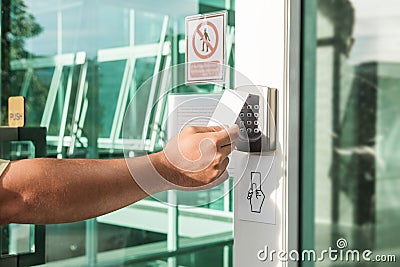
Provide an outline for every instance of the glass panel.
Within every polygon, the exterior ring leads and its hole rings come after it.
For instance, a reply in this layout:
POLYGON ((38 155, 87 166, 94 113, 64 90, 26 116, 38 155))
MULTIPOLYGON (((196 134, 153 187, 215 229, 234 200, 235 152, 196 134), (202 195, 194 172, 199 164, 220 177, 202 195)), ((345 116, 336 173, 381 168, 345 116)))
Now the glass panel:
MULTIPOLYGON (((137 139, 141 139, 142 137, 144 123, 146 114, 138 111, 144 111, 147 109, 148 101, 150 94, 150 90, 146 90, 137 95, 138 88, 144 83, 152 76, 154 75, 154 70, 157 58, 155 57, 149 57, 147 58, 140 58, 136 60, 136 65, 135 72, 133 76, 133 83, 129 91, 128 99, 135 102, 131 104, 135 106, 135 114, 131 115, 131 119, 135 121, 135 123, 131 123, 136 126, 131 129, 130 135, 131 134, 130 138, 137 139)), ((127 101, 125 107, 126 110, 131 101, 127 101)), ((122 139, 123 135, 121 130, 119 138, 122 139)))
MULTIPOLYGON (((184 62, 185 55, 184 46, 185 16, 227 9, 234 10, 234 1, 203 1, 163 0, 141 1, 66 0, 55 1, 12 0, 13 7, 10 21, 3 20, 3 30, 10 26, 11 32, 1 36, 11 36, 9 47, 2 45, 3 53, 9 57, 2 58, 3 68, 8 68, 4 62, 10 61, 10 69, 3 69, 3 94, 8 96, 22 94, 27 97, 27 126, 38 126, 43 121, 48 122, 48 156, 69 157, 122 158, 122 119, 128 104, 142 84, 159 71, 184 62), (17 32, 26 24, 30 26, 26 28, 27 32, 17 32), (63 126, 65 131, 61 139, 57 139, 63 126), (53 148, 62 143, 62 152, 53 148), (71 92, 69 103, 65 103, 70 88, 71 92), (65 115, 64 106, 69 108, 65 115), (79 151, 70 148, 84 148, 79 151)), ((167 262, 169 256, 167 239, 179 242, 178 252, 190 248, 187 253, 174 260, 179 265, 204 266, 204 262, 213 262, 215 266, 231 266, 231 248, 223 246, 232 242, 232 226, 231 199, 223 198, 226 189, 222 185, 214 189, 190 194, 178 193, 179 202, 196 205, 221 196, 219 200, 194 209, 179 207, 179 212, 160 202, 150 198, 92 221, 46 226, 46 254, 47 264, 55 266, 93 265, 96 258, 100 264, 110 262, 111 266, 127 265, 159 266, 167 262), (148 263, 131 261, 135 256, 152 259, 148 263), (208 244, 213 244, 213 248, 208 248, 208 244)), ((155 111, 150 122, 145 121, 149 101, 159 90, 161 81, 157 81, 156 92, 148 90, 135 99, 135 126, 129 136, 140 142, 148 142, 149 134, 143 139, 143 129, 146 122, 153 131, 155 111)), ((214 85, 192 85, 175 88, 174 92, 187 93, 205 93, 214 91, 214 85)), ((165 142, 166 129, 159 126, 154 150, 159 150, 165 142)), ((159 115, 164 123, 166 110, 163 105, 159 115)), ((149 153, 142 148, 134 152, 135 156, 149 153)), ((233 65, 233 51, 226 51, 230 56, 229 63, 233 65)), ((175 74, 179 77, 184 77, 184 71, 175 74)), ((25 150, 21 148, 19 156, 23 156, 25 150)), ((2 12, 7 10, 3 3, 2 12)), ((164 200, 169 194, 164 192, 164 200)), ((227 20, 233 23, 234 18, 227 20)))
POLYGON ((163 17, 159 14, 147 12, 134 12, 135 16, 135 44, 147 44, 156 43, 160 41, 160 30, 163 24, 163 17))
POLYGON ((103 62, 99 64, 99 100, 98 115, 100 122, 98 127, 99 133, 99 137, 109 138, 111 134, 111 130, 117 106, 116 107, 120 90, 123 76, 126 66, 126 60, 119 60, 121 61, 107 62, 103 62))
MULTIPOLYGON (((343 244, 342 250, 354 249, 361 252, 368 249, 373 252, 371 260, 383 255, 386 259, 385 266, 399 266, 393 261, 400 256, 400 232, 396 230, 400 221, 400 187, 398 142, 396 141, 400 135, 400 112, 398 101, 400 94, 398 88, 400 80, 400 63, 398 42, 400 37, 397 25, 400 21, 400 4, 396 1, 386 0, 377 2, 372 0, 352 1, 347 0, 329 1, 319 0, 317 15, 316 65, 315 134, 315 192, 313 192, 315 199, 315 247, 318 252, 330 247, 334 249, 343 244), (345 239, 346 243, 336 243, 340 239, 345 239)), ((366 262, 349 261, 337 263, 327 260, 323 262, 318 261, 315 266, 365 266, 366 262)), ((367 266, 381 266, 377 262, 367 266)), ((304 107, 311 110, 315 107, 304 107)))
MULTIPOLYGON (((1 247, 0 255, 19 255, 31 253, 35 253, 35 226, 33 225, 12 224, 5 226, 0 226, 0 234, 1 240, 0 249, 1 247)), ((30 158, 34 158, 35 154, 35 147, 31 141, 16 141, 14 142, 0 143, 0 150, 4 152, 4 154, 0 153, 0 158, 6 158, 12 160, 17 160, 30 158)))
POLYGON ((21 255, 35 252, 35 244, 34 242, 35 238, 35 234, 34 232, 35 226, 33 225, 11 224, 9 225, 0 227, 1 232, 2 230, 1 239, 1 255, 5 256, 6 255, 21 255))
POLYGON ((210 266, 232 266, 232 262, 233 254, 232 246, 218 246, 211 248, 204 248, 197 252, 189 253, 181 255, 177 257, 165 258, 161 258, 143 263, 140 262, 136 263, 129 263, 124 266, 141 267, 156 267, 179 266, 202 267, 212 264, 214 264, 210 266), (222 264, 218 265, 219 261, 222 264))
MULTIPOLYGON (((40 126, 50 86, 54 72, 54 67, 50 67, 48 68, 37 68, 33 69, 23 68, 20 70, 13 71, 11 75, 11 85, 16 95, 22 95, 25 97, 26 109, 26 126, 40 126), (27 74, 29 70, 33 74, 27 74)), ((15 60, 16 63, 20 60, 15 60)))
MULTIPOLYGON (((47 235, 46 239, 47 247, 46 253, 47 257, 47 262, 54 262, 66 266, 73 266, 79 263, 86 264, 86 248, 85 221, 76 223, 57 225, 49 225, 46 227, 47 235), (70 258, 75 258, 72 262, 70 258)), ((126 248, 131 247, 135 247, 147 244, 155 243, 159 243, 166 240, 166 235, 148 231, 115 225, 99 223, 97 226, 98 252, 99 256, 108 254, 108 260, 115 261, 121 261, 121 253, 126 248)))
MULTIPOLYGON (((50 124, 47 131, 48 136, 59 136, 62 122, 62 118, 64 114, 64 110, 65 100, 69 98, 70 99, 75 100, 77 96, 78 82, 79 77, 82 66, 77 66, 73 67, 69 66, 65 66, 63 69, 57 94, 54 107, 51 116, 50 124)), ((71 122, 74 109, 74 101, 69 101, 67 114, 67 123, 65 131, 65 135, 71 135, 71 127, 70 122, 71 122)))
POLYGON ((10 154, 8 158, 11 160, 17 160, 30 158, 34 158, 35 154, 35 147, 31 141, 19 141, 17 142, 10 142, 10 154))

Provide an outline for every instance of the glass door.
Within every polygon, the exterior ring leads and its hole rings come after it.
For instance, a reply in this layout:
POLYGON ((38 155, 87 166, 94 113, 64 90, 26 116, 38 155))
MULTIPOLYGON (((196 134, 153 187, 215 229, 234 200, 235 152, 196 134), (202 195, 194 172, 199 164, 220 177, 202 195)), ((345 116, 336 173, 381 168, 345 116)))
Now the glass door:
MULTIPOLYGON (((26 96, 28 113, 27 126, 47 126, 47 157, 68 158, 120 158, 124 156, 123 150, 122 125, 129 101, 149 78, 163 70, 185 62, 185 16, 227 10, 229 14, 227 34, 227 56, 230 67, 234 65, 234 12, 235 0, 209 0, 187 1, 180 0, 124 1, 82 0, 37 1, 31 0, 13 0, 2 3, 2 105, 5 115, 7 96, 21 94, 26 96)), ((46 261, 44 266, 83 266, 100 264, 104 266, 173 266, 204 266, 212 262, 218 262, 217 266, 232 266, 233 221, 231 193, 205 205, 197 207, 215 195, 225 193, 225 187, 212 190, 178 195, 179 199, 189 199, 196 208, 178 207, 172 208, 150 198, 110 214, 84 222, 46 226, 46 261)), ((155 86, 136 99, 134 112, 135 126, 131 132, 132 144, 136 146, 131 156, 138 156, 159 150, 164 141, 166 130, 153 121, 145 121, 146 113, 155 104, 149 100, 157 98, 158 91, 153 88, 162 88, 167 81, 155 80, 155 86)), ((173 88, 178 93, 208 93, 214 90, 214 85, 192 85, 173 88)), ((154 114, 159 116, 160 122, 165 119, 166 109, 154 114)), ((174 73, 177 77, 184 77, 184 72, 174 73)), ((28 229, 14 228, 20 234, 28 229)), ((35 243, 35 252, 39 249, 38 243, 35 243)), ((166 193, 161 198, 169 197, 166 193)), ((5 245, 9 251, 10 244, 5 245)))
POLYGON ((398 27, 400 20, 400 5, 399 1, 347 0, 330 1, 320 0, 313 0, 304 2, 303 9, 303 103, 302 121, 312 126, 303 129, 302 179, 303 185, 302 247, 308 249, 315 249, 317 253, 330 248, 337 250, 338 260, 333 260, 326 257, 322 260, 314 259, 308 262, 317 266, 399 266, 395 259, 400 260, 400 234, 398 227, 400 220, 400 165, 399 140, 400 134, 400 106, 398 102, 400 95, 400 48, 398 44, 400 37, 398 27), (371 251, 367 257, 362 256, 364 251, 371 251), (340 252, 344 253, 344 258, 340 258, 340 252))

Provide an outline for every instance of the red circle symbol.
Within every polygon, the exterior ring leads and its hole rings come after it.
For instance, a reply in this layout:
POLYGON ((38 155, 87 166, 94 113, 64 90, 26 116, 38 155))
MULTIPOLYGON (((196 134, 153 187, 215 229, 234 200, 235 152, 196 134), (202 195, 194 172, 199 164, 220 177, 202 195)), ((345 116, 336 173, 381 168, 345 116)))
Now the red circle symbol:
POLYGON ((199 58, 204 59, 210 58, 215 52, 217 49, 219 41, 219 37, 217 27, 211 22, 206 21, 208 22, 203 22, 198 25, 193 36, 192 40, 192 44, 194 52, 199 58), (203 33, 200 30, 203 25, 207 25, 211 27, 215 34, 215 45, 213 46, 203 33), (197 49, 195 43, 195 39, 198 35, 207 47, 209 51, 209 53, 205 54, 201 54, 197 49))

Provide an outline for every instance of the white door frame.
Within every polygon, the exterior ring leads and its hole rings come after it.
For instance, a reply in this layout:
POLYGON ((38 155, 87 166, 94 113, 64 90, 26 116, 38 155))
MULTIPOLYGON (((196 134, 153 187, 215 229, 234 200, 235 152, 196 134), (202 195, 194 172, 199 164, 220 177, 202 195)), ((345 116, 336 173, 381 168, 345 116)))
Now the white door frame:
MULTIPOLYGON (((278 261, 276 253, 274 261, 267 260, 263 262, 258 259, 258 252, 268 246, 269 250, 283 251, 287 252, 298 248, 299 240, 299 146, 300 136, 299 132, 300 120, 300 29, 301 1, 295 0, 254 0, 250 2, 243 0, 236 0, 235 17, 236 32, 235 39, 235 66, 236 70, 248 77, 255 84, 278 88, 279 92, 278 138, 281 145, 283 159, 276 199, 277 216, 276 225, 243 221, 238 219, 237 212, 237 205, 235 205, 234 258, 235 267, 258 266, 298 266, 296 262, 289 263, 278 261)), ((239 199, 235 192, 235 204, 239 199)))

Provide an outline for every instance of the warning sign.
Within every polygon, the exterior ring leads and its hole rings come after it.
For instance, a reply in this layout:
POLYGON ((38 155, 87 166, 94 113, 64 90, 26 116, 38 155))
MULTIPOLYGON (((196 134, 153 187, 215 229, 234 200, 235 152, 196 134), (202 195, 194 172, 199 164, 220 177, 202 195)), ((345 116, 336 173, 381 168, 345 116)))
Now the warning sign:
POLYGON ((217 13, 191 16, 186 18, 186 82, 190 83, 216 81, 224 81, 225 52, 226 12, 219 12, 217 13))

